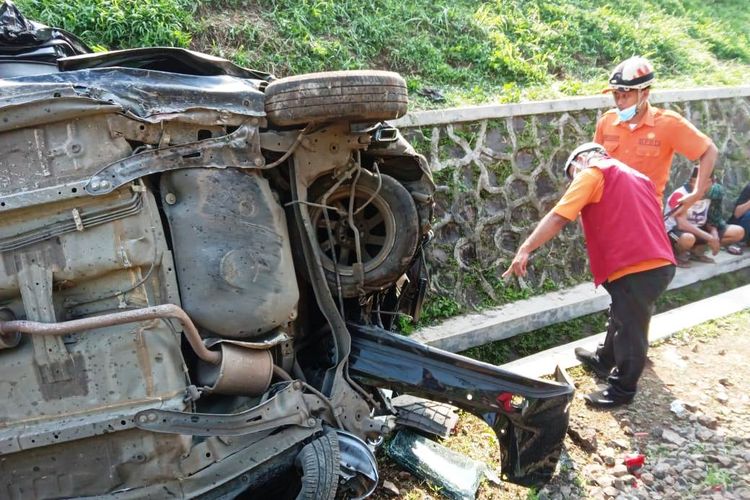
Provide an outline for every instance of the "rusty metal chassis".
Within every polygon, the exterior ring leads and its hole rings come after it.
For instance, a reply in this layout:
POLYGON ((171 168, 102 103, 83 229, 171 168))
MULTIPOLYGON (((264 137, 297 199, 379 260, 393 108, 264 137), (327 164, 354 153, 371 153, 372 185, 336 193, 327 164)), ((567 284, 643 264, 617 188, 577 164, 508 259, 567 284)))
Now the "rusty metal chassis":
MULTIPOLYGON (((307 206, 307 189, 321 174, 332 171, 342 180, 352 175, 357 165, 358 153, 368 147, 371 138, 368 133, 352 133, 347 123, 324 124, 309 126, 303 131, 260 131, 263 119, 250 118, 228 135, 224 126, 212 124, 198 124, 186 118, 155 123, 133 119, 121 114, 113 114, 110 106, 94 110, 86 109, 85 114, 100 112, 108 113, 107 119, 112 137, 121 137, 132 143, 143 144, 141 152, 107 165, 89 178, 0 197, 0 211, 35 205, 40 203, 89 195, 105 195, 127 183, 155 173, 184 168, 224 168, 261 169, 277 166, 266 164, 260 150, 294 154, 291 158, 295 172, 296 209, 302 232, 310 251, 306 252, 308 269, 313 276, 318 301, 327 304, 326 315, 332 323, 337 347, 337 363, 332 369, 323 391, 329 400, 330 411, 317 412, 330 423, 364 438, 377 439, 386 428, 382 428, 383 421, 371 417, 371 410, 366 400, 371 398, 348 378, 346 363, 350 346, 349 334, 334 304, 322 273, 317 252, 313 251, 314 237, 307 206), (211 138, 192 140, 197 129, 210 131, 211 138)), ((288 409, 295 405, 281 404, 273 407, 266 405, 265 410, 273 420, 309 427, 307 420, 298 423, 288 409)), ((204 425, 195 427, 191 433, 189 426, 180 428, 182 433, 214 434, 204 425)), ((275 397, 297 403, 299 399, 290 392, 281 392, 275 397)), ((243 434, 264 430, 266 425, 243 427, 243 434)), ((135 426, 146 428, 148 423, 136 420, 135 426)))

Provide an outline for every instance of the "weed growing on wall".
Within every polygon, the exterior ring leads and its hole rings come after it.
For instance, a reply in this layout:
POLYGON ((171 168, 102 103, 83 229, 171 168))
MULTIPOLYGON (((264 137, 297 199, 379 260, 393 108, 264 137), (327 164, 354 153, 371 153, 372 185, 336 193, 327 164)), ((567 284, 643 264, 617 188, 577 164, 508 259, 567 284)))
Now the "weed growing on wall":
POLYGON ((429 324, 438 320, 458 315, 462 310, 461 306, 451 297, 436 295, 431 297, 424 303, 421 321, 422 324, 429 324))

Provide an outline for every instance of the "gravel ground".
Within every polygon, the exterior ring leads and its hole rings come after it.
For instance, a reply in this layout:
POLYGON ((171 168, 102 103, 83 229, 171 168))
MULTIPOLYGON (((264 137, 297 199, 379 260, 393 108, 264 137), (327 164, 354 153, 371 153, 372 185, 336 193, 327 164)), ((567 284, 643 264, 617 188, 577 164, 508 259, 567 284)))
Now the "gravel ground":
MULTIPOLYGON (((575 499, 579 498, 666 499, 701 498, 750 500, 750 310, 687 330, 651 348, 649 354, 650 361, 642 377, 637 397, 629 406, 609 411, 593 410, 584 404, 581 395, 595 388, 597 381, 579 367, 569 372, 576 383, 577 393, 571 409, 571 425, 556 475, 548 485, 538 491, 509 484, 494 485, 485 481, 476 496, 481 499, 575 499), (645 465, 633 475, 622 462, 626 455, 639 452, 645 455, 645 465)), ((454 435, 442 443, 483 462, 499 473, 496 442, 487 427, 471 415, 462 414, 454 435)), ((381 485, 388 481, 388 487, 379 487, 374 498, 443 498, 438 490, 401 470, 386 458, 381 458, 381 485)))

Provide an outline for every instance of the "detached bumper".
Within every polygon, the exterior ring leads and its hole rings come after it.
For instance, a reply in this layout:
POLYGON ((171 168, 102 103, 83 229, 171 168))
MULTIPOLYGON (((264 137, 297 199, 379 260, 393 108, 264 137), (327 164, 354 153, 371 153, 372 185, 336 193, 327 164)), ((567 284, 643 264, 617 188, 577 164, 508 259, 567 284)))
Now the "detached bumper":
POLYGON ((364 383, 455 405, 485 420, 495 430, 501 449, 502 476, 507 481, 526 486, 539 485, 547 482, 554 472, 568 427, 569 407, 575 390, 566 373, 559 367, 556 373, 557 382, 524 377, 492 365, 425 345, 376 327, 349 324, 353 342, 348 365, 352 376, 364 383))

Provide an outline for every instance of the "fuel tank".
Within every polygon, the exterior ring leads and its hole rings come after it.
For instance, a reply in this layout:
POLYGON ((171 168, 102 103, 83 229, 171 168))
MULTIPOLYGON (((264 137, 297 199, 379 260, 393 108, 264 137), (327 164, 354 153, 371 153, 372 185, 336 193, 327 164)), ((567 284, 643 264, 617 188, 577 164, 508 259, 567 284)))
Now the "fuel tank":
POLYGON ((237 339, 254 338, 285 324, 296 318, 299 295, 284 212, 274 195, 266 179, 257 174, 229 168, 225 169, 186 169, 163 175, 161 183, 161 195, 171 231, 176 269, 183 308, 199 326, 222 337, 237 339))

